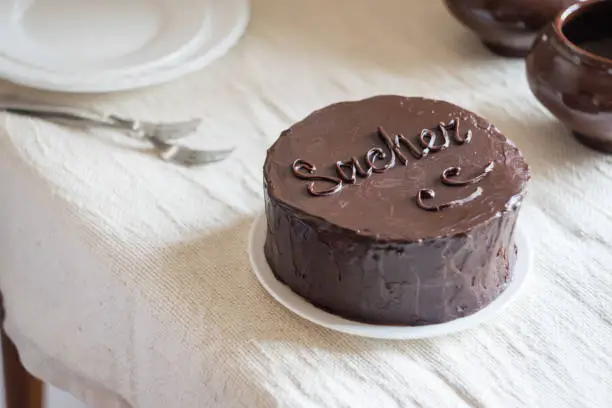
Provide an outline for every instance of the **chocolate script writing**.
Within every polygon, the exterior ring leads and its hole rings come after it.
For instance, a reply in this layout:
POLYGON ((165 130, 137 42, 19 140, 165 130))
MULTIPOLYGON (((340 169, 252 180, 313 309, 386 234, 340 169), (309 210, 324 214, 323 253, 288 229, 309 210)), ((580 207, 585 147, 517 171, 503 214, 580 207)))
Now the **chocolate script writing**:
MULTIPOLYGON (((423 159, 429 155, 446 150, 450 147, 451 141, 450 131, 453 131, 453 139, 456 144, 470 143, 473 131, 469 130, 463 136, 461 132, 459 119, 455 118, 448 123, 440 123, 437 128, 438 132, 428 129, 423 129, 417 138, 418 145, 401 134, 391 137, 382 126, 378 127, 378 135, 390 152, 386 153, 380 146, 368 150, 364 156, 363 165, 357 157, 344 161, 338 161, 335 165, 337 177, 324 176, 318 175, 316 166, 304 159, 298 159, 293 162, 291 169, 294 175, 298 178, 311 181, 306 188, 312 196, 328 196, 333 195, 341 191, 345 185, 355 184, 358 177, 367 178, 377 173, 383 173, 395 167, 398 161, 405 166, 409 161, 408 156, 402 151, 402 147, 417 160, 423 159), (329 188, 316 188, 319 183, 329 183, 329 188)), ((479 188, 466 198, 438 205, 427 205, 425 201, 435 199, 435 193, 433 189, 423 189, 418 192, 416 201, 419 207, 428 211, 440 211, 444 209, 464 204, 477 198, 484 192, 479 188)), ((470 184, 476 184, 489 174, 494 169, 494 162, 490 162, 482 173, 469 179, 461 180, 457 179, 461 174, 462 170, 458 167, 451 167, 444 170, 440 180, 447 186, 464 186, 470 184)))
MULTIPOLYGON (((435 191, 432 189, 421 189, 417 195, 417 205, 422 209, 429 211, 440 211, 444 209, 462 205, 474 200, 482 195, 483 191, 481 187, 478 187, 474 192, 465 198, 451 201, 447 203, 436 205, 428 205, 424 202, 435 198, 435 191)), ((462 171, 460 167, 450 167, 444 170, 441 176, 442 183, 449 186, 464 186, 478 183, 494 170, 495 163, 491 161, 480 174, 469 179, 463 180, 457 180, 453 178, 460 176, 462 171)))

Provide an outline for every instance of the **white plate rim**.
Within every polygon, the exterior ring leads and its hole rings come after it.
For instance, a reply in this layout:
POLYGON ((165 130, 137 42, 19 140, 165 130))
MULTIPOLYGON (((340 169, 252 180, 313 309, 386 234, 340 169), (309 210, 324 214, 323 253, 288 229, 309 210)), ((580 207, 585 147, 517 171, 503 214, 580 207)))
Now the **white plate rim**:
MULTIPOLYGON (((116 67, 105 69, 101 68, 97 70, 86 70, 85 73, 90 76, 101 76, 109 74, 116 75, 138 74, 144 70, 149 70, 172 63, 176 59, 187 57, 197 50, 201 43, 200 37, 205 34, 208 29, 210 17, 205 11, 210 8, 210 3, 214 0, 199 0, 201 3, 193 16, 198 22, 198 26, 194 27, 195 31, 186 42, 183 43, 179 48, 151 59, 122 67, 116 67)), ((0 65, 5 64, 7 68, 12 70, 23 69, 35 75, 40 75, 41 81, 58 82, 58 78, 68 78, 78 74, 78 71, 61 71, 59 72, 54 69, 47 69, 42 65, 38 65, 18 59, 13 58, 10 54, 0 51, 0 65)), ((196 1, 191 2, 183 7, 191 8, 191 4, 196 1)), ((182 17, 177 14, 171 18, 176 19, 182 17)), ((186 11, 181 11, 177 13, 183 13, 186 11)))
POLYGON ((532 253, 527 236, 519 220, 515 232, 515 239, 518 250, 517 262, 515 266, 513 279, 504 292, 487 307, 474 314, 446 323, 422 326, 387 326, 367 324, 349 320, 327 312, 316 307, 295 293, 287 286, 277 280, 267 262, 263 250, 267 228, 267 221, 264 213, 255 218, 249 234, 248 245, 249 258, 253 272, 264 289, 279 303, 293 313, 304 319, 323 327, 342 333, 369 338, 391 340, 410 340, 430 338, 449 335, 473 328, 490 320, 505 309, 511 302, 515 300, 525 285, 533 264, 532 253))
POLYGON ((174 60, 171 64, 156 66, 150 70, 144 70, 126 75, 96 75, 86 80, 69 82, 47 81, 42 79, 20 74, 16 69, 7 70, 0 63, 0 77, 14 83, 36 89, 72 93, 104 93, 124 91, 156 85, 168 82, 199 70, 221 57, 234 47, 245 32, 249 22, 251 10, 249 0, 210 0, 213 12, 218 13, 209 20, 213 26, 211 30, 216 37, 212 46, 209 41, 202 47, 188 56, 174 60))

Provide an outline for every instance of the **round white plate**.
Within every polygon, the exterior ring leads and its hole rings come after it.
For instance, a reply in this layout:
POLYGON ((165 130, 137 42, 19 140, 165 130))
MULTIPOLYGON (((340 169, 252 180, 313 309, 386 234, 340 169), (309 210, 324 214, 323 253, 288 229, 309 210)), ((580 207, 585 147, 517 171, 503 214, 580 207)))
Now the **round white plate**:
POLYGON ((262 285, 272 297, 288 309, 299 316, 314 323, 333 330, 353 335, 371 338, 384 339, 419 339, 447 335, 471 328, 491 319, 514 300, 525 283, 531 267, 531 254, 527 239, 519 225, 516 231, 516 243, 518 250, 518 258, 514 270, 514 276, 511 283, 503 293, 488 306, 475 314, 446 323, 423 326, 386 326, 361 323, 345 319, 317 308, 295 293, 287 286, 277 280, 267 262, 263 251, 267 227, 265 213, 257 218, 252 228, 249 240, 249 253, 253 271, 262 285))
MULTIPOLYGON (((114 92, 154 85, 166 82, 201 69, 224 54, 237 43, 247 27, 250 15, 249 0, 133 0, 137 3, 142 2, 154 4, 158 7, 163 3, 178 8, 194 1, 202 4, 190 18, 199 15, 201 24, 200 29, 196 37, 176 49, 174 53, 158 59, 151 56, 164 54, 157 48, 157 53, 134 52, 130 58, 133 58, 130 69, 122 69, 120 61, 124 63, 125 59, 118 58, 112 63, 115 67, 97 71, 93 68, 76 72, 70 74, 44 69, 0 56, 0 76, 12 82, 39 89, 67 92, 114 92)), ((19 2, 33 2, 46 0, 13 0, 19 2)), ((181 11, 176 11, 174 15, 180 17, 181 11)), ((97 3, 93 0, 87 0, 88 4, 97 3)), ((119 44, 118 48, 130 49, 119 44)), ((58 0, 62 1, 84 1, 82 0, 58 0)), ((166 49, 171 49, 169 40, 166 49)), ((141 37, 146 37, 145 29, 141 37)), ((122 20, 124 25, 129 22, 122 20)), ((112 3, 121 0, 111 0, 112 3)), ((184 34, 183 38, 190 37, 184 34)))
POLYGON ((82 73, 95 74, 115 71, 121 73, 147 68, 170 61, 197 49, 198 40, 208 24, 209 0, 106 0, 102 1, 88 0, 7 0, 0 3, 0 58, 38 70, 66 76, 82 73))

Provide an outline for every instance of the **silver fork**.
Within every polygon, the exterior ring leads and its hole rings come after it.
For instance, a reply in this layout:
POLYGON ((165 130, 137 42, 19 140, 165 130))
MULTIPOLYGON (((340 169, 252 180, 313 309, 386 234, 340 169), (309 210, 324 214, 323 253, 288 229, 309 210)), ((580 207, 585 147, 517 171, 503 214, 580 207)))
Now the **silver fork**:
POLYGON ((169 141, 179 139, 196 131, 203 121, 200 119, 194 119, 186 121, 165 123, 157 123, 123 118, 116 115, 109 115, 108 118, 114 122, 116 126, 125 127, 128 131, 133 133, 136 137, 143 138, 152 138, 164 141, 169 141))
MULTIPOLYGON (((170 142, 170 138, 165 140, 152 136, 143 139, 150 142, 156 149, 160 157, 167 162, 171 162, 185 166, 194 166, 207 164, 222 161, 228 157, 235 150, 234 148, 214 150, 204 150, 196 149, 170 142)), ((87 130, 91 128, 86 122, 63 118, 55 117, 53 118, 42 118, 50 122, 60 125, 79 128, 87 130)), ((178 137, 172 137, 175 139, 178 137)))
POLYGON ((36 116, 47 119, 53 119, 54 117, 71 120, 78 122, 84 121, 93 126, 108 127, 123 131, 139 138, 153 137, 162 140, 169 140, 178 139, 186 135, 195 131, 202 123, 202 119, 194 119, 186 121, 161 123, 128 119, 112 114, 108 115, 91 110, 77 108, 64 106, 7 100, 0 100, 0 110, 12 113, 36 116))
POLYGON ((111 128, 122 132, 132 137, 150 142, 158 151, 162 159, 187 166, 206 164, 223 160, 231 154, 234 149, 212 150, 199 150, 172 143, 196 131, 203 120, 197 119, 178 122, 162 123, 134 120, 114 115, 107 115, 93 111, 69 107, 0 99, 0 111, 40 118, 60 125, 80 128, 87 130, 93 127, 111 128))

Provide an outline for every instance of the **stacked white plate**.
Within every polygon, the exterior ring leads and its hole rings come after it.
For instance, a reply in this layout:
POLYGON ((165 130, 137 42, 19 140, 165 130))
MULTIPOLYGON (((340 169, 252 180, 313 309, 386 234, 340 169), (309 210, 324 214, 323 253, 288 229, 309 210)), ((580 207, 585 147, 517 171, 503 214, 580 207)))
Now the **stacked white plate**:
POLYGON ((247 27, 250 11, 249 0, 0 0, 0 76, 10 81, 35 88, 68 92, 111 92, 159 84, 198 70, 224 54, 239 40, 247 27))

